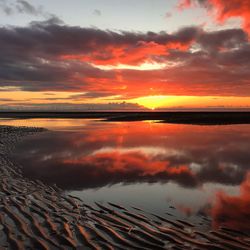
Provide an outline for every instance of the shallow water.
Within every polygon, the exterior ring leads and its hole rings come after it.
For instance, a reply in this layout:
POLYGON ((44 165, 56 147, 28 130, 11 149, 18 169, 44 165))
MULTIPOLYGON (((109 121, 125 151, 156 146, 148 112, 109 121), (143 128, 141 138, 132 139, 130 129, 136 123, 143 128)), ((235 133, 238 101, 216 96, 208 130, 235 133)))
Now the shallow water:
POLYGON ((197 225, 207 231, 211 226, 215 227, 224 225, 235 229, 250 230, 250 177, 248 173, 250 169, 250 125, 204 126, 166 124, 151 122, 119 122, 113 123, 80 119, 31 119, 27 120, 1 120, 0 124, 24 126, 39 126, 49 128, 51 131, 30 137, 19 144, 13 156, 23 167, 24 175, 30 178, 39 179, 50 184, 55 183, 67 191, 82 198, 90 203, 97 202, 114 202, 126 207, 133 206, 174 219, 184 219, 197 225))

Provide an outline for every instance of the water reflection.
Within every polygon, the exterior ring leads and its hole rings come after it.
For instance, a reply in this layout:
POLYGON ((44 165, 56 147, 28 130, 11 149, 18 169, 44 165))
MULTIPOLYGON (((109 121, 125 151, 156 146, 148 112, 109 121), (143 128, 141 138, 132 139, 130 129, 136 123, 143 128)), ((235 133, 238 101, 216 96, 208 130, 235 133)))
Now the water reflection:
MULTIPOLYGON (((27 177, 41 180, 48 183, 56 183, 66 190, 81 191, 96 188, 108 188, 106 192, 112 191, 120 184, 132 187, 130 191, 139 194, 138 189, 141 185, 149 184, 166 185, 165 198, 161 196, 161 199, 167 200, 167 189, 176 184, 176 190, 189 190, 189 196, 198 191, 202 194, 192 197, 196 200, 191 204, 187 202, 176 201, 179 197, 174 197, 177 193, 170 198, 180 210, 187 214, 211 214, 213 218, 213 224, 217 226, 222 224, 249 230, 250 224, 244 222, 250 218, 250 178, 247 174, 250 167, 250 156, 249 152, 250 140, 250 125, 210 126, 173 125, 145 122, 119 123, 107 123, 87 121, 80 131, 48 132, 28 139, 21 143, 13 156, 24 166, 24 173, 27 177)), ((148 185, 144 191, 151 190, 148 185)), ((158 207, 162 204, 157 199, 158 207)), ((128 194, 126 199, 130 199, 128 194)))
POLYGON ((213 219, 213 223, 216 228, 222 224, 223 224, 230 228, 234 228, 244 230, 250 231, 250 174, 248 174, 244 182, 240 186, 240 194, 237 196, 228 195, 223 191, 218 191, 216 194, 216 200, 214 204, 211 209, 211 215, 213 219))
POLYGON ((170 180, 187 187, 195 187, 200 186, 207 182, 236 185, 240 184, 243 180, 249 167, 250 159, 249 151, 250 137, 250 126, 203 127, 195 126, 136 123, 108 125, 103 124, 93 127, 87 127, 81 131, 73 132, 48 132, 38 137, 27 140, 17 149, 16 154, 25 166, 24 173, 31 177, 40 178, 49 183, 57 183, 65 189, 76 189, 100 187, 121 182, 125 183, 142 182, 166 182, 170 180))

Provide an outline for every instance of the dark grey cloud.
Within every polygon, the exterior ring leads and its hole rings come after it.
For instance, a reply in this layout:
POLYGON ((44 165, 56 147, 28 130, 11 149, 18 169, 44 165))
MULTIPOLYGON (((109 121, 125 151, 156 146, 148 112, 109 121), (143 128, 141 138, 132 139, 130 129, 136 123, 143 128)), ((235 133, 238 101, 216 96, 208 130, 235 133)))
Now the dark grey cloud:
POLYGON ((111 91, 107 91, 103 92, 99 91, 91 91, 93 92, 88 92, 81 94, 76 94, 69 96, 74 100, 79 100, 87 98, 92 98, 103 97, 107 97, 116 95, 116 93, 111 91))
POLYGON ((197 42, 201 45, 204 50, 208 50, 209 52, 216 53, 222 51, 220 50, 232 49, 236 49, 240 48, 246 44, 248 43, 248 37, 246 33, 243 30, 239 29, 226 29, 228 30, 223 30, 211 32, 205 32, 198 38, 197 42))
POLYGON ((48 19, 47 19, 43 21, 34 21, 30 22, 30 26, 38 26, 43 27, 41 26, 57 25, 62 25, 64 24, 63 20, 62 20, 58 17, 52 14, 50 14, 48 19))
MULTIPOLYGON (((32 53, 36 56, 56 56, 64 54, 78 54, 91 53, 100 49, 104 49, 108 46, 137 46, 143 42, 153 42, 160 45, 165 45, 169 43, 178 43, 185 44, 192 41, 196 36, 199 31, 199 29, 195 27, 190 27, 182 29, 175 33, 171 34, 164 32, 157 33, 151 32, 146 33, 134 32, 127 32, 123 31, 119 32, 89 28, 83 28, 75 26, 70 26, 56 25, 59 23, 54 23, 55 19, 51 19, 46 22, 33 22, 31 26, 22 28, 23 27, 15 27, 11 28, 5 27, 1 28, 0 42, 8 49, 21 49, 25 51, 18 52, 23 54, 28 52, 32 53)), ((16 55, 18 51, 14 51, 16 55)))

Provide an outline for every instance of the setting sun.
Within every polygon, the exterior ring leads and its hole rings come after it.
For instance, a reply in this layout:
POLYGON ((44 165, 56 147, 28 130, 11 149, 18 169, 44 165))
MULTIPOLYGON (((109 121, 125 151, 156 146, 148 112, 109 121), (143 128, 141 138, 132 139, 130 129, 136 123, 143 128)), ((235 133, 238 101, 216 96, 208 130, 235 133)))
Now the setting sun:
POLYGON ((147 96, 134 99, 131 100, 131 102, 134 102, 145 107, 153 110, 160 107, 167 105, 167 102, 169 97, 167 96, 163 96, 158 95, 154 96, 147 96))

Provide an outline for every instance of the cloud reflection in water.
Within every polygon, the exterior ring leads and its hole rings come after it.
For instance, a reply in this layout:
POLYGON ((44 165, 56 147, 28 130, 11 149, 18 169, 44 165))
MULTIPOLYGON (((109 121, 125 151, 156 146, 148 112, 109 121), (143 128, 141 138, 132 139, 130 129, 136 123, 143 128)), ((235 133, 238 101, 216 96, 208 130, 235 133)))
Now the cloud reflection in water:
POLYGON ((215 184, 224 187, 230 186, 241 187, 239 196, 229 196, 225 190, 215 193, 215 198, 207 210, 213 217, 214 226, 224 223, 241 228, 250 205, 249 192, 249 178, 247 174, 250 168, 250 156, 248 152, 250 144, 250 125, 209 126, 171 125, 165 124, 142 122, 120 123, 98 123, 88 122, 82 130, 65 132, 49 132, 27 139, 20 144, 15 153, 15 157, 24 167, 24 174, 28 177, 41 180, 47 183, 56 183, 65 190, 84 190, 110 186, 120 183, 127 185, 143 183, 176 183, 179 187, 197 190, 202 190, 206 184, 215 184), (236 212, 230 211, 241 211, 243 218, 236 212))

